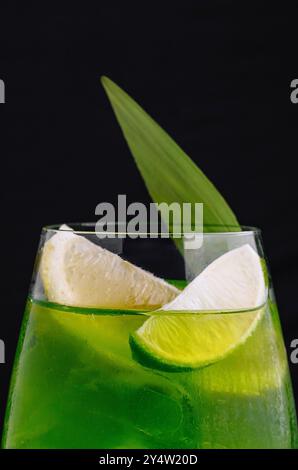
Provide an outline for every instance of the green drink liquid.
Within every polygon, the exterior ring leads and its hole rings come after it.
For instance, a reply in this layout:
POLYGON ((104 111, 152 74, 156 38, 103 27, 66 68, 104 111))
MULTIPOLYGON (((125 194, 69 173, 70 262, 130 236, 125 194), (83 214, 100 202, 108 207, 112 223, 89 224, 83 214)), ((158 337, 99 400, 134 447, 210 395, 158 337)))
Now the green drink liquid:
POLYGON ((12 380, 2 445, 7 448, 294 448, 298 446, 297 424, 287 363, 276 306, 269 302, 265 314, 250 337, 227 357, 211 366, 191 371, 171 372, 154 369, 140 364, 133 358, 129 344, 129 335, 138 329, 147 318, 147 314, 131 311, 110 311, 64 307, 45 302, 29 300, 27 306, 12 380))

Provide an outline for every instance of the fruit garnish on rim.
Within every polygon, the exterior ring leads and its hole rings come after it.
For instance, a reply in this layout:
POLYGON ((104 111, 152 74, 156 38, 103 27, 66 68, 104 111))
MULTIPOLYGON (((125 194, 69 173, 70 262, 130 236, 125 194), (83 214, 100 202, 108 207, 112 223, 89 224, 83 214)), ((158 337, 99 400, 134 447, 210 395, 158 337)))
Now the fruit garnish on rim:
POLYGON ((163 280, 123 259, 119 256, 93 243, 82 236, 73 233, 70 227, 63 225, 57 233, 45 243, 43 250, 40 270, 46 296, 52 302, 73 306, 87 307, 131 309, 138 308, 157 308, 174 299, 180 292, 177 288, 163 280))
POLYGON ((262 316, 264 309, 263 305, 266 299, 266 287, 261 258, 248 244, 233 250, 216 259, 200 274, 172 301, 163 306, 156 314, 151 316, 135 333, 131 335, 130 342, 134 355, 141 360, 161 368, 176 370, 198 368, 214 363, 220 360, 246 340, 255 329, 262 316))

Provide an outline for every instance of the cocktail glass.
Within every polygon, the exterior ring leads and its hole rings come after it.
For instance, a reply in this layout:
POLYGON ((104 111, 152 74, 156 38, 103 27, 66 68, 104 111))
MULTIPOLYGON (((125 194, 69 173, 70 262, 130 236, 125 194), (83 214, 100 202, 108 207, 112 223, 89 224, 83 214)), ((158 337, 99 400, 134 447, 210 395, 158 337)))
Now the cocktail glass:
MULTIPOLYGON (((264 312, 253 331, 224 357, 202 367, 174 368, 138 357, 132 346, 131 336, 155 313, 136 305, 132 308, 107 308, 64 305, 47 300, 40 274, 40 261, 45 243, 59 232, 59 225, 43 228, 29 297, 27 303, 12 375, 2 444, 4 448, 234 448, 297 448, 297 424, 289 371, 278 314, 270 277, 263 261, 267 280, 268 294, 262 307, 264 312)), ((259 229, 242 227, 242 231, 221 231, 204 233, 202 246, 197 249, 181 249, 182 243, 158 236, 153 237, 121 238, 117 232, 113 238, 98 239, 94 224, 71 224, 74 233, 173 283, 181 290, 217 257, 247 244, 264 260, 261 236, 259 229)), ((186 313, 190 319, 192 315, 248 315, 251 309, 233 312, 221 310, 212 312, 196 311, 186 313)), ((221 340, 220 333, 213 341, 216 346, 221 340)), ((168 318, 178 313, 166 311, 168 318)))

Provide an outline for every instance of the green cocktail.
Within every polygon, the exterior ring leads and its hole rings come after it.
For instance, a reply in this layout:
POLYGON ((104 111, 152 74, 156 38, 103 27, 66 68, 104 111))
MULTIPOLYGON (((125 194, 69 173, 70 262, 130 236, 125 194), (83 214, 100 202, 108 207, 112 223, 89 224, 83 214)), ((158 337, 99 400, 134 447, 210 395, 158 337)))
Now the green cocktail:
POLYGON ((193 371, 171 372, 146 367, 133 359, 129 344, 129 337, 147 318, 144 314, 98 310, 62 308, 46 303, 29 300, 27 306, 12 386, 3 444, 6 448, 289 448, 297 446, 297 428, 286 357, 283 345, 277 313, 274 303, 269 307, 253 334, 228 357, 208 367, 193 371))
MULTIPOLYGON (((256 234, 252 232, 205 236, 205 266, 192 282, 176 281, 176 288, 85 240, 82 235, 56 232, 45 242, 31 296, 28 300, 11 383, 2 444, 4 448, 279 448, 298 448, 297 422, 287 361, 276 305, 264 265, 253 244, 256 234), (159 309, 136 305, 133 309, 131 303, 157 303, 157 293, 170 299, 159 309), (80 305, 68 306, 52 301, 55 295, 80 305), (106 302, 106 307, 89 306, 91 302, 106 302), (234 238, 238 247, 228 251, 226 240, 231 246, 234 238), (122 300, 125 305, 111 308, 111 304, 122 300), (222 302, 222 309, 207 307, 222 302), (97 290, 104 282, 107 286, 103 292, 97 290), (236 301, 240 308, 232 308, 236 301), (87 291, 86 305, 82 306, 87 291), (131 272, 134 282, 130 281, 131 272)), ((191 253, 192 267, 202 263, 191 253)), ((163 253, 164 262, 167 255, 166 248, 163 253)))

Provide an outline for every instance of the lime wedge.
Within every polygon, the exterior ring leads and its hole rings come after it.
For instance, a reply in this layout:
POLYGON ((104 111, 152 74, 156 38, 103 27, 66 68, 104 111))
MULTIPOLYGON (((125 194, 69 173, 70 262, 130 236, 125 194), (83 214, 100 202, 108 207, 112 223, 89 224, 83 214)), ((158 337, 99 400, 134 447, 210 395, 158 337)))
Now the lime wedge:
POLYGON ((144 270, 124 260, 119 256, 91 242, 84 237, 75 234, 66 226, 61 226, 62 230, 58 232, 49 240, 44 245, 41 261, 40 272, 46 296, 50 301, 71 306, 107 308, 157 308, 174 299, 180 291, 172 285, 144 270))
POLYGON ((220 360, 246 340, 255 329, 264 311, 263 305, 266 299, 266 289, 261 259, 249 245, 244 245, 225 254, 212 263, 184 289, 182 293, 143 323, 141 327, 130 337, 130 343, 135 356, 142 361, 157 367, 176 370, 198 368, 211 364, 220 360))
POLYGON ((173 370, 198 368, 209 365, 222 359, 238 345, 244 342, 254 329, 261 316, 262 308, 244 313, 218 314, 214 313, 208 314, 187 314, 173 315, 165 314, 158 316, 153 316, 143 324, 135 334, 131 335, 130 344, 137 358, 147 365, 155 366, 159 368, 173 370))

